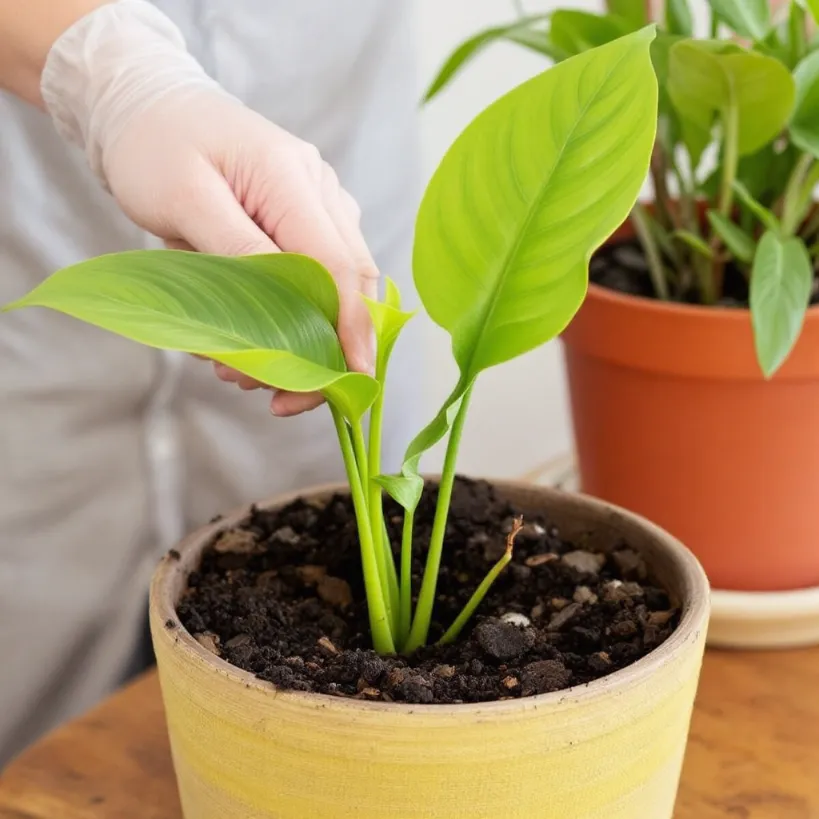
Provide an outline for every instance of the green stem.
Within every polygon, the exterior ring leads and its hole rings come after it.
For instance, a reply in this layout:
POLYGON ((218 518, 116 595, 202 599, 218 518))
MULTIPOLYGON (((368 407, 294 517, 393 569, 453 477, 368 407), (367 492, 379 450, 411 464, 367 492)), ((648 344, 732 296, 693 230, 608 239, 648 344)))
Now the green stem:
POLYGON ((515 538, 522 527, 522 519, 518 518, 515 522, 513 529, 507 538, 505 553, 487 574, 456 619, 439 641, 441 645, 453 642, 458 636, 486 595, 494 582, 512 558, 515 538))
POLYGON ((405 644, 408 639, 411 627, 412 613, 412 557, 414 513, 405 510, 402 534, 401 555, 400 602, 399 635, 401 643, 405 644))
POLYGON ((350 486, 358 527, 362 565, 373 645, 378 653, 384 655, 395 653, 395 645, 390 626, 390 618, 380 578, 375 548, 370 528, 367 505, 353 443, 350 432, 345 420, 337 409, 331 405, 331 410, 335 425, 350 486))
POLYGON ((381 517, 382 537, 382 548, 386 568, 387 582, 386 592, 389 596, 392 621, 393 633, 398 634, 400 623, 400 592, 396 565, 386 524, 382 513, 381 517))
POLYGON ((649 271, 657 298, 664 301, 669 300, 669 292, 664 267, 658 246, 650 225, 650 217, 647 211, 640 203, 636 203, 632 210, 632 220, 637 236, 643 247, 649 267, 649 271))
POLYGON ((804 213, 807 203, 804 197, 805 182, 813 162, 813 157, 806 153, 800 157, 793 170, 789 179, 783 196, 782 227, 782 232, 785 237, 794 235, 798 229, 804 217, 804 213))
POLYGON ((739 107, 735 104, 731 104, 723 113, 724 148, 723 155, 723 174, 721 184, 719 202, 719 211, 725 217, 730 218, 734 194, 734 185, 737 175, 739 160, 739 107))
POLYGON ((393 630, 395 634, 398 625, 399 597, 397 574, 383 513, 383 489, 372 479, 381 474, 381 457, 386 369, 386 362, 383 356, 378 356, 375 376, 381 387, 379 394, 370 411, 369 426, 369 437, 367 451, 368 477, 368 507, 370 519, 370 525, 376 548, 381 555, 379 566, 384 590, 390 597, 390 605, 393 621, 393 630))
POLYGON ((405 653, 411 653, 426 643, 431 622, 450 503, 455 477, 456 461, 472 391, 474 386, 474 381, 464 393, 461 399, 461 404, 452 427, 447 446, 429 548, 421 588, 409 638, 405 647, 405 653))

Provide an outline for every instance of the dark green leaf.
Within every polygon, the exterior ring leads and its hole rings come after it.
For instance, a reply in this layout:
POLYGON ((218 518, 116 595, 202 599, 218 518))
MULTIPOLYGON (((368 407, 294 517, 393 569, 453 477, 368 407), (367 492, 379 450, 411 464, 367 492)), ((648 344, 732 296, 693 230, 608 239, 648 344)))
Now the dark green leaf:
POLYGON ((665 25, 669 34, 687 37, 693 36, 694 30, 694 21, 688 0, 666 0, 665 7, 665 25))
POLYGON ((551 18, 550 37, 553 44, 569 55, 577 55, 596 47, 607 44, 629 33, 629 25, 619 18, 612 15, 602 15, 573 10, 560 10, 553 13, 551 18))
POLYGON ((536 23, 545 19, 549 15, 537 15, 505 25, 492 27, 478 33, 461 43, 447 59, 425 94, 424 101, 428 102, 444 88, 461 68, 487 46, 494 42, 505 39, 524 44, 549 56, 554 56, 548 36, 543 32, 533 28, 536 23))
POLYGON ((756 152, 780 133, 791 114, 796 87, 789 72, 778 60, 756 53, 743 51, 734 45, 709 41, 683 41, 671 46, 669 66, 669 94, 680 115, 684 138, 696 165, 709 141, 716 113, 736 109, 739 119, 738 149, 741 156, 756 152))
POLYGON ((648 12, 646 0, 607 0, 606 6, 609 13, 619 17, 627 23, 630 30, 635 31, 645 26, 650 22, 648 18, 648 12))
POLYGON ((771 29, 770 0, 708 0, 714 13, 740 36, 756 41, 764 39, 771 29))
POLYGON ((797 238, 780 239, 775 233, 767 232, 760 241, 753 266, 750 289, 750 303, 757 357, 765 377, 771 377, 787 359, 800 334, 808 304, 814 275, 809 255, 803 242, 797 238))

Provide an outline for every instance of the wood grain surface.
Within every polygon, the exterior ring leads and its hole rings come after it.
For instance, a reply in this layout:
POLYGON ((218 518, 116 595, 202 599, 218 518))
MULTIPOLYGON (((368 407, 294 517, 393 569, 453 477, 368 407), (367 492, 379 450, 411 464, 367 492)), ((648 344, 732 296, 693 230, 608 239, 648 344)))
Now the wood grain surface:
MULTIPOLYGON (((675 819, 819 819, 819 649, 778 653, 707 653, 675 819)), ((46 738, 13 763, 0 777, 0 819, 181 819, 170 761, 157 679, 151 674, 130 686, 84 717, 46 738)))

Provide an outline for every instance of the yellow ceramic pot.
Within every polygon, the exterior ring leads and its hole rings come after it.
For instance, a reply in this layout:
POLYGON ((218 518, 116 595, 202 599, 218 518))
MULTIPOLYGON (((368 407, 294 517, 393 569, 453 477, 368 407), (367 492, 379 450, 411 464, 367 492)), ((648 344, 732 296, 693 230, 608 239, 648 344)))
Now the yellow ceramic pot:
MULTIPOLYGON (((208 653, 177 624, 175 605, 202 550, 215 533, 239 521, 244 512, 198 531, 180 545, 181 560, 164 559, 152 584, 151 623, 179 789, 186 819, 553 819, 671 819, 702 657, 709 609, 707 580, 694 557, 669 535, 644 520, 596 500, 528 486, 499 483, 498 489, 524 512, 546 511, 564 534, 594 548, 612 548, 625 538, 644 558, 683 611, 680 626, 664 645, 632 666, 586 686, 525 699, 475 705, 440 706, 394 705, 280 691, 208 653)), ((293 498, 278 498, 268 506, 283 505, 293 498)), ((309 493, 323 496, 333 488, 309 493)))

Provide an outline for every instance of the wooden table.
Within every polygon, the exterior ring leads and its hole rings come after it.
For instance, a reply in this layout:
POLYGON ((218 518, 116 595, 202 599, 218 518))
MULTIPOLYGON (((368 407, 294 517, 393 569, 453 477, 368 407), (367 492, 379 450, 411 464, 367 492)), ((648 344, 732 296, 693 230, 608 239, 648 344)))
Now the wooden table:
MULTIPOLYGON (((819 649, 781 653, 707 653, 675 819, 819 819, 819 649)), ((171 766, 157 681, 151 674, 126 689, 83 718, 58 731, 27 752, 0 777, 0 819, 181 819, 171 766)))

